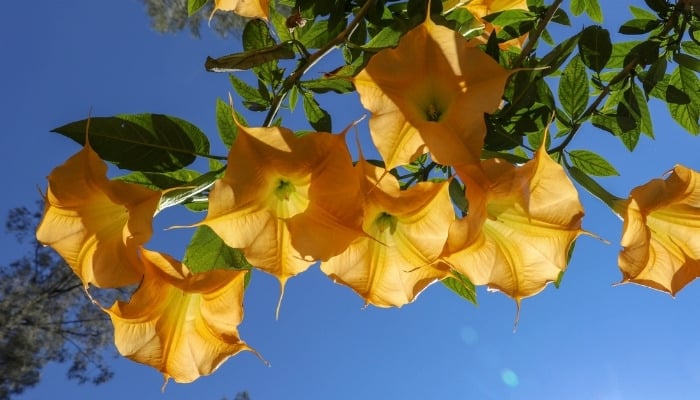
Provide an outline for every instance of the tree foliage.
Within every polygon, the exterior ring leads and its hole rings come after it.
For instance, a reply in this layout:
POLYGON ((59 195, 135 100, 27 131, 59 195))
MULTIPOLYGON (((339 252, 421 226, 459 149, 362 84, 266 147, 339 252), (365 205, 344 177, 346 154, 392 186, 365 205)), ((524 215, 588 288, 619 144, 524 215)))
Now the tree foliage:
POLYGON ((80 282, 64 262, 53 250, 38 243, 33 234, 41 214, 20 206, 9 211, 5 225, 7 231, 13 234, 20 245, 28 247, 26 255, 8 265, 0 266, 0 399, 7 399, 39 383, 43 367, 49 362, 68 363, 67 378, 82 383, 102 384, 113 376, 105 357, 114 353, 111 346, 113 340, 109 320, 85 295, 80 282))

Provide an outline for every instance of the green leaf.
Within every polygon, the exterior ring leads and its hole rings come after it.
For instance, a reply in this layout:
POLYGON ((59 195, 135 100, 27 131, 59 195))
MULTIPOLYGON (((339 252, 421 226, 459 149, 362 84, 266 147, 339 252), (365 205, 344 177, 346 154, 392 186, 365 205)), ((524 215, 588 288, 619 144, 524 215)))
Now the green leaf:
POLYGON ((574 16, 577 16, 581 14, 585 11, 593 21, 598 23, 602 23, 603 19, 603 15, 599 5, 598 0, 572 0, 570 7, 571 11, 574 16))
POLYGON ((344 28, 346 24, 344 23, 332 25, 326 20, 314 22, 308 29, 303 30, 300 36, 300 40, 307 49, 317 49, 322 47, 339 34, 344 28))
POLYGON ((458 181, 456 179, 452 179, 449 184, 449 194, 452 201, 459 210, 462 211, 462 215, 466 215, 469 206, 465 194, 465 189, 463 185, 458 181))
POLYGON ((182 262, 194 273, 200 273, 218 269, 250 270, 252 267, 245 258, 242 251, 238 249, 234 249, 226 245, 223 241, 212 229, 205 225, 197 228, 187 248, 182 262))
POLYGON ((445 286, 461 297, 465 299, 473 304, 477 305, 477 298, 476 289, 473 283, 465 276, 453 270, 451 273, 455 277, 448 277, 442 280, 443 285, 445 286))
POLYGON ((290 89, 288 93, 288 105, 290 112, 294 111, 298 102, 299 89, 297 85, 293 85, 290 89))
POLYGON ((216 121, 219 135, 224 145, 229 149, 237 137, 238 128, 234 120, 232 106, 226 102, 219 98, 217 98, 216 105, 216 121))
POLYGON ((205 64, 205 70, 212 72, 233 72, 245 70, 260 66, 269 62, 281 59, 292 59, 296 57, 291 42, 285 42, 280 44, 269 47, 232 54, 217 58, 207 57, 205 64))
POLYGON ((572 150, 567 152, 573 164, 587 174, 595 176, 619 176, 618 172, 609 162, 599 155, 593 152, 586 150, 572 150))
POLYGON ((401 37, 406 32, 396 24, 391 25, 383 28, 366 43, 362 48, 364 50, 376 52, 383 49, 397 46, 401 37))
POLYGON ((639 130, 641 122, 641 117, 640 108, 633 91, 633 85, 623 92, 621 99, 618 103, 617 108, 617 113, 618 123, 622 130, 624 132, 632 130, 639 130))
POLYGON ((586 2, 589 0, 571 0, 570 9, 571 13, 575 16, 581 15, 586 9, 586 2))
POLYGON ((262 91, 267 94, 266 88, 260 89, 256 89, 234 75, 232 73, 229 77, 232 85, 237 93, 243 100, 244 106, 252 111, 263 111, 270 107, 271 104, 268 96, 264 96, 261 92, 262 91))
POLYGON ((626 65, 635 60, 638 64, 643 66, 651 64, 656 61, 659 57, 660 43, 655 40, 646 40, 633 47, 630 51, 624 58, 623 65, 626 65))
POLYGON ((634 48, 639 45, 642 41, 629 41, 627 42, 617 42, 613 44, 611 56, 606 65, 607 68, 623 68, 625 59, 632 50, 634 48))
POLYGON ((688 54, 700 56, 700 44, 697 43, 693 41, 683 41, 681 44, 683 50, 688 54))
POLYGON ((559 99, 564 111, 575 121, 582 115, 586 108, 589 98, 589 89, 588 78, 584 64, 579 56, 574 56, 564 70, 559 83, 558 94, 559 99))
POLYGON ((266 22, 260 19, 252 19, 245 26, 241 37, 243 48, 245 53, 256 52, 248 63, 255 64, 251 66, 254 72, 260 80, 276 88, 281 82, 283 76, 283 72, 278 66, 277 60, 283 58, 294 58, 292 43, 288 42, 277 44, 266 22))
POLYGON ((630 4, 629 8, 633 16, 637 19, 657 19, 658 17, 657 15, 644 9, 631 5, 630 4))
POLYGON ((647 33, 651 31, 660 26, 663 23, 657 19, 634 19, 628 21, 621 25, 619 29, 619 33, 629 35, 635 35, 647 33))
POLYGON ((654 137, 652 118, 648 106, 647 99, 643 91, 637 85, 633 85, 631 89, 635 97, 637 103, 639 107, 640 119, 641 117, 639 128, 640 132, 644 134, 653 139, 654 137))
POLYGON ((653 62, 647 72, 644 76, 642 80, 642 84, 644 89, 644 93, 648 95, 656 86, 659 82, 663 80, 666 74, 667 65, 667 61, 665 57, 661 57, 653 62))
POLYGON ((549 75, 558 71, 560 67, 570 55, 576 46, 581 35, 581 33, 579 33, 565 40, 555 47, 539 61, 539 66, 545 66, 550 67, 543 71, 543 75, 549 75))
POLYGON ((176 189, 172 189, 164 192, 161 197, 158 207, 158 211, 177 205, 192 202, 196 197, 206 202, 207 198, 204 194, 214 183, 220 177, 225 167, 219 170, 211 171, 200 175, 191 181, 183 183, 176 189))
POLYGON ((188 0, 187 2, 187 6, 188 16, 191 16, 199 11, 208 1, 209 0, 188 0))
POLYGON ((696 135, 700 133, 700 127, 698 119, 700 118, 700 82, 694 71, 681 65, 672 72, 668 88, 675 87, 679 89, 688 96, 690 101, 685 104, 668 103, 669 110, 674 120, 685 129, 692 134, 696 135))
POLYGON ((595 22, 599 24, 603 22, 603 14, 599 4, 599 0, 586 0, 586 11, 590 18, 595 22))
POLYGON ((186 169, 179 170, 165 173, 159 173, 135 171, 125 175, 115 178, 118 180, 129 183, 141 185, 153 190, 163 190, 186 185, 190 181, 195 179, 201 175, 198 171, 186 169))
POLYGON ((693 56, 681 53, 673 53, 673 60, 680 65, 686 68, 692 69, 697 72, 700 72, 700 59, 693 57, 693 56))
POLYGON ((328 112, 321 108, 311 92, 303 92, 303 106, 307 120, 316 131, 323 132, 331 132, 332 130, 331 116, 328 112))
POLYGON ((670 5, 669 4, 666 0, 645 0, 645 3, 653 10, 660 14, 662 14, 666 13, 669 9, 670 5))
POLYGON ((592 70, 598 73, 604 69, 611 57, 613 49, 609 31, 597 25, 593 25, 588 27, 582 31, 580 39, 578 43, 581 59, 586 66, 592 70))
POLYGON ((332 75, 331 76, 312 80, 302 81, 299 84, 304 88, 310 90, 316 93, 325 93, 331 91, 337 93, 347 93, 355 90, 352 81, 349 77, 336 77, 332 75))
POLYGON ((151 172, 165 172, 178 170, 194 162, 197 155, 208 155, 209 143, 205 134, 194 125, 182 119, 160 114, 125 114, 112 117, 96 117, 71 123, 51 130, 68 137, 79 143, 84 145, 89 120, 89 140, 91 146, 103 160, 108 161, 123 169, 151 172))

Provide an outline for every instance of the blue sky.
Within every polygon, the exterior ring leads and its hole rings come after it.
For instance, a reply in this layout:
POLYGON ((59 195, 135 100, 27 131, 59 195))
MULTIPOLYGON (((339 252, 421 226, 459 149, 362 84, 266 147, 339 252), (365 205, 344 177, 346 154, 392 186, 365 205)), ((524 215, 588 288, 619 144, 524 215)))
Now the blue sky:
MULTIPOLYGON (((363 308, 363 301, 346 288, 333 284, 316 268, 289 281, 279 320, 273 318, 279 289, 275 279, 257 272, 246 294, 246 317, 239 329, 243 338, 272 364, 269 368, 249 352, 232 358, 214 374, 187 386, 171 382, 162 394, 160 373, 122 358, 114 359, 115 378, 101 386, 79 386, 65 379, 66 366, 53 365, 46 369, 40 385, 17 398, 24 400, 69 396, 73 399, 220 399, 246 389, 254 400, 291 399, 606 399, 694 399, 700 386, 700 345, 697 339, 700 289, 695 282, 675 297, 633 285, 611 286, 621 278, 616 264, 621 222, 597 200, 581 191, 586 214, 584 228, 612 242, 608 244, 582 236, 560 289, 551 288, 523 302, 518 329, 513 333, 516 305, 503 295, 479 290, 479 305, 475 307, 438 285, 429 288, 416 302, 400 309, 363 308)), ((30 4, 9 1, 3 8, 8 17, 0 27, 3 77, 0 114, 6 131, 0 136, 1 159, 7 189, 0 198, 0 210, 35 202, 49 172, 80 148, 73 142, 49 131, 53 128, 92 115, 147 112, 164 113, 184 118, 210 134, 214 152, 224 153, 215 134, 214 105, 217 97, 227 98, 230 87, 226 75, 204 72, 205 57, 227 54, 240 47, 235 38, 222 39, 203 28, 202 40, 185 33, 167 36, 153 32, 140 1, 110 2, 79 0, 68 2, 41 1, 30 4)), ((643 137, 635 154, 628 154, 619 140, 589 126, 580 133, 570 148, 592 148, 612 161, 623 176, 601 180, 611 192, 623 197, 633 187, 660 176, 677 163, 699 170, 698 140, 676 126, 658 104, 653 110, 656 142, 643 137)), ((354 93, 324 104, 332 111, 336 131, 364 114, 354 93)), ((154 246, 181 258, 187 231, 157 232, 154 246)), ((21 254, 5 237, 0 262, 6 263, 21 254)), ((168 212, 156 223, 163 228, 186 213, 168 212)), ((627 10, 613 8, 605 17, 626 19, 627 10)), ((262 122, 264 114, 249 115, 249 123, 262 122)), ((360 129, 366 137, 366 120, 360 129)))

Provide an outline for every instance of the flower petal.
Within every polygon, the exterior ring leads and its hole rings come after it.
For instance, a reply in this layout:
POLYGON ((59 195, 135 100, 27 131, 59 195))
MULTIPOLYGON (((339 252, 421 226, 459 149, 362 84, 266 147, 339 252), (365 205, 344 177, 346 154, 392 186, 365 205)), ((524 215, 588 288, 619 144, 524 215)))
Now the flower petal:
POLYGON ((427 20, 408 32, 401 40, 396 48, 383 50, 376 54, 367 65, 353 80, 364 107, 373 113, 369 123, 372 138, 388 169, 409 163, 423 152, 430 151, 434 161, 444 164, 478 163, 486 130, 483 114, 495 111, 499 106, 506 81, 510 73, 483 52, 471 44, 456 32, 427 20))
POLYGON ((623 277, 623 282, 632 282, 667 292, 674 295, 689 283, 700 275, 700 196, 699 173, 678 164, 665 180, 656 179, 632 190, 629 200, 623 203, 624 228, 621 243, 623 248, 619 254, 618 261, 623 277))
POLYGON ((366 172, 370 190, 366 193, 364 227, 366 234, 358 238, 341 254, 321 264, 321 270, 335 281, 350 287, 369 303, 381 307, 401 306, 411 302, 425 288, 448 274, 437 262, 446 241, 449 224, 454 220, 454 213, 449 196, 447 182, 437 183, 423 182, 404 191, 399 191, 399 184, 393 176, 379 173, 384 170, 372 166, 361 160, 356 168, 366 172), (381 185, 371 185, 383 174, 381 185), (388 192, 382 191, 389 186, 388 192))
MULTIPOLYGON (((466 235, 470 240, 461 240, 466 246, 458 250, 453 244, 451 253, 445 258, 456 270, 465 275, 476 285, 487 284, 513 298, 519 303, 521 299, 537 294, 550 282, 555 281, 566 267, 568 251, 573 241, 582 233, 581 224, 583 210, 574 187, 561 167, 550 158, 542 147, 532 160, 519 168, 500 160, 494 159, 483 162, 483 169, 491 184, 485 191, 486 197, 481 202, 470 199, 470 214, 475 206, 476 223, 480 222, 478 216, 486 212, 480 237, 475 235, 474 223, 465 225, 473 230, 466 235)), ((450 233, 459 234, 460 225, 456 223, 450 233)))
POLYGON ((143 281, 129 302, 118 302, 107 310, 115 329, 115 343, 120 353, 133 360, 153 367, 162 372, 166 379, 172 378, 177 382, 190 382, 201 376, 210 374, 229 357, 244 350, 254 351, 238 336, 237 326, 243 318, 242 304, 246 271, 236 270, 218 270, 192 275, 185 265, 164 254, 143 249, 144 269, 143 281))
POLYGON ((51 246, 64 258, 85 285, 92 284, 104 288, 119 287, 137 283, 141 276, 140 265, 137 255, 138 247, 148 241, 152 233, 151 222, 160 198, 160 192, 124 182, 107 180, 107 166, 87 143, 84 148, 50 173, 44 216, 37 230, 37 238, 41 243, 51 246))

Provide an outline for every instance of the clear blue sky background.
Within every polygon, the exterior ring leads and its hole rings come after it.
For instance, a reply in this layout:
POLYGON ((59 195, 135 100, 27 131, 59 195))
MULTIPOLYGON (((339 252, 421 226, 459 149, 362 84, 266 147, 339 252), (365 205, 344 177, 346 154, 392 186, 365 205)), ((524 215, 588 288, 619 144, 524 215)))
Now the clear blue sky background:
MULTIPOLYGON (((66 366, 53 365, 46 369, 40 385, 17 398, 24 400, 55 398, 88 399, 220 399, 246 389, 254 400, 293 399, 317 400, 328 399, 694 399, 700 397, 700 351, 698 313, 700 286, 695 282, 675 297, 632 285, 612 287, 620 278, 616 264, 621 222, 599 202, 582 191, 581 197, 587 212, 583 227, 612 242, 608 245, 586 236, 580 239, 561 288, 548 287, 542 294, 524 301, 517 333, 513 333, 516 306, 506 296, 479 291, 479 307, 465 302, 440 285, 431 286, 416 302, 401 309, 362 308, 363 302, 348 289, 332 284, 317 268, 289 281, 279 321, 273 317, 279 288, 274 278, 256 273, 246 295, 246 317, 240 328, 242 337, 272 363, 269 368, 248 352, 228 360, 215 374, 188 385, 171 384, 161 393, 162 377, 156 371, 120 358, 114 360, 115 378, 101 386, 79 386, 65 379, 66 366)), ((92 115, 156 112, 184 117, 211 135, 215 152, 224 152, 215 135, 214 106, 216 97, 227 98, 230 87, 226 75, 205 72, 202 64, 207 55, 219 56, 239 49, 237 38, 221 39, 204 28, 202 40, 185 33, 167 37, 151 30, 143 5, 136 0, 113 2, 78 0, 72 1, 7 2, 2 6, 6 18, 0 28, 1 119, 5 131, 0 135, 4 188, 0 201, 0 210, 31 204, 38 198, 37 187, 44 188, 46 174, 80 148, 74 142, 49 132, 52 128, 92 115)), ((670 121, 665 110, 656 106, 654 121, 657 141, 642 138, 637 152, 631 157, 617 139, 588 126, 569 148, 592 148, 612 160, 623 176, 601 181, 613 194, 626 195, 630 188, 662 175, 677 162, 700 170, 699 142, 670 121)), ((353 93, 328 106, 332 112, 336 131, 364 113, 353 93)), ((153 247, 180 257, 187 232, 157 231, 153 247)), ((3 236, 0 262, 6 263, 22 253, 3 236)), ((618 22, 630 15, 620 5, 606 4, 608 22, 618 22)), ((157 222, 159 227, 169 226, 181 214, 169 212, 157 222)), ((250 123, 261 123, 263 114, 249 116, 250 123)), ((366 121, 360 129, 367 136, 366 121)))

